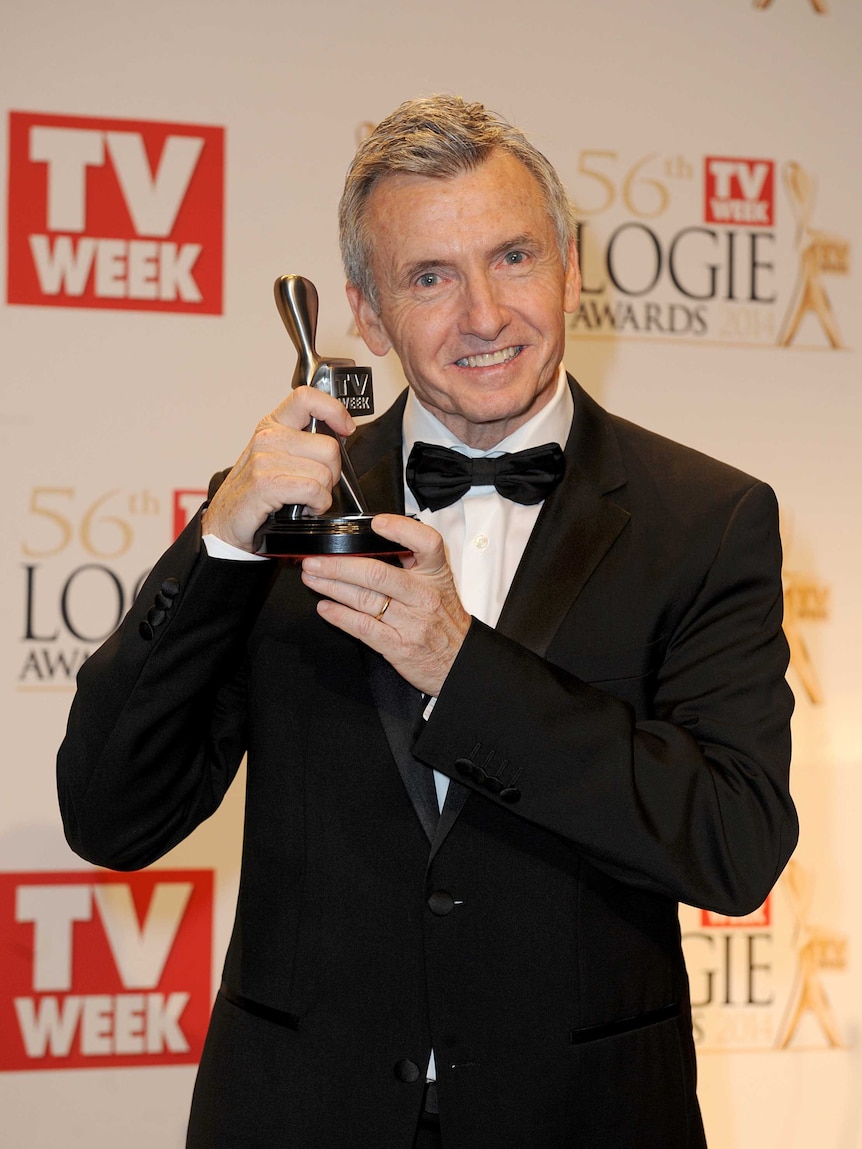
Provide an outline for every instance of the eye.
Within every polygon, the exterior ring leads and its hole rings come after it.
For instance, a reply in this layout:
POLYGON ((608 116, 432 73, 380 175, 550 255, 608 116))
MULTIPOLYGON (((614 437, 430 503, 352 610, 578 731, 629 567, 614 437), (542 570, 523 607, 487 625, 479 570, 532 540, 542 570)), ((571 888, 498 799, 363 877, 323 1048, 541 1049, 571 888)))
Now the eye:
POLYGON ((427 272, 418 277, 417 286, 429 288, 435 286, 440 282, 440 278, 438 274, 434 272, 427 272))
POLYGON ((506 253, 504 257, 504 263, 511 265, 517 265, 523 263, 526 258, 526 252, 515 250, 506 253))

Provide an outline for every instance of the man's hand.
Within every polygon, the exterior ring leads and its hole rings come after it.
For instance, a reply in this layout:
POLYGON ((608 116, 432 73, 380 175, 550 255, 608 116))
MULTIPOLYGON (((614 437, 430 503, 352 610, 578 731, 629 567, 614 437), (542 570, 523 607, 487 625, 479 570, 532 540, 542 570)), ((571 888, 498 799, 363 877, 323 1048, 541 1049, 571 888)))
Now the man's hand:
POLYGON ((466 636, 471 621, 458 596, 439 533, 427 525, 402 516, 387 514, 374 517, 371 525, 376 533, 412 552, 399 567, 366 557, 319 556, 303 559, 302 581, 311 589, 324 596, 317 608, 321 617, 383 655, 405 680, 424 693, 437 697, 466 636))
POLYGON ((254 434, 205 512, 202 533, 215 535, 223 541, 246 551, 253 552, 255 535, 269 514, 287 504, 302 504, 314 515, 323 514, 332 503, 332 489, 339 479, 341 469, 339 443, 330 435, 304 432, 312 417, 322 420, 337 434, 345 437, 354 431, 356 425, 342 403, 321 391, 302 386, 295 390, 270 414, 259 423, 254 434))

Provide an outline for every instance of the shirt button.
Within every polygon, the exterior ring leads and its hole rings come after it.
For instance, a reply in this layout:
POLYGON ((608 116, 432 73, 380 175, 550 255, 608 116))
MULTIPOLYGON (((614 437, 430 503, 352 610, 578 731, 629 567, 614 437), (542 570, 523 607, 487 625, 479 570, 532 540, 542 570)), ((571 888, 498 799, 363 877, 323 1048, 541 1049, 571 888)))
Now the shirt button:
POLYGON ((479 533, 472 539, 473 546, 480 550, 487 548, 489 541, 488 537, 483 533, 479 533))

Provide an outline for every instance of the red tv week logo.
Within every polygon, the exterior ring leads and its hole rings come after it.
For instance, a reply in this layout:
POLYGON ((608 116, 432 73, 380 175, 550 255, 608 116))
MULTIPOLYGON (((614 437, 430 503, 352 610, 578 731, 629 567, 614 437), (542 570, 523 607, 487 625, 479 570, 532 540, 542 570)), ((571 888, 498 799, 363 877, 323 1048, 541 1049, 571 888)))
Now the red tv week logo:
POLYGON ((710 223, 773 227, 775 222, 775 194, 774 161, 723 157, 705 157, 705 222, 710 223))
POLYGON ((126 874, 98 871, 0 874, 0 949, 4 974, 0 1003, 0 1071, 191 1063, 199 1061, 211 1008, 211 957, 213 905, 213 872, 160 870, 126 874))
POLYGON ((702 929, 726 929, 760 927, 769 927, 771 923, 771 895, 768 895, 765 901, 758 909, 747 915, 739 917, 733 917, 706 910, 700 912, 702 929))
POLYGON ((173 538, 176 539, 182 532, 196 513, 198 509, 207 497, 207 491, 203 489, 175 489, 173 493, 173 538))
POLYGON ((10 112, 7 299, 9 303, 191 312, 222 313, 224 164, 224 129, 219 127, 10 112))

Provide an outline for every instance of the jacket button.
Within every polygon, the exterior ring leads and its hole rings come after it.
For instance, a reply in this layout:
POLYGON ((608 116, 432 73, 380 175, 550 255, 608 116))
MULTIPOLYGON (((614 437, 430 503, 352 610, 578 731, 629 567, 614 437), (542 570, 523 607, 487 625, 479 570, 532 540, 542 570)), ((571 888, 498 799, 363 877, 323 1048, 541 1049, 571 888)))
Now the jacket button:
POLYGON ((161 592, 169 598, 173 599, 179 594, 180 588, 179 581, 175 576, 170 576, 163 581, 161 588, 161 592))
POLYGON ((503 789, 503 784, 497 777, 487 777, 484 783, 484 787, 490 792, 495 795, 500 794, 503 789))
POLYGON ((445 891, 439 890, 432 893, 429 897, 427 903, 431 912, 438 916, 444 916, 450 913, 454 907, 454 900, 450 894, 445 891))
POLYGON ((403 1059, 396 1062, 394 1069, 395 1078, 404 1083, 412 1083, 418 1080, 420 1075, 420 1070, 417 1064, 408 1059, 403 1059))
POLYGON ((167 616, 165 611, 154 606, 149 609, 147 616, 147 620, 153 628, 160 626, 167 616))
POLYGON ((499 796, 502 801, 510 804, 517 803, 522 796, 519 787, 509 787, 502 790, 499 796))
POLYGON ((161 609, 168 610, 173 604, 173 598, 167 596, 161 591, 156 593, 154 601, 156 606, 161 609))
POLYGON ((473 762, 468 758, 458 758, 455 762, 455 766, 458 773, 463 776, 470 777, 473 769, 473 762))
POLYGON ((139 625, 139 632, 142 638, 147 641, 151 641, 154 635, 153 629, 149 622, 143 620, 139 625))

